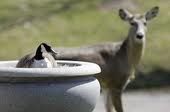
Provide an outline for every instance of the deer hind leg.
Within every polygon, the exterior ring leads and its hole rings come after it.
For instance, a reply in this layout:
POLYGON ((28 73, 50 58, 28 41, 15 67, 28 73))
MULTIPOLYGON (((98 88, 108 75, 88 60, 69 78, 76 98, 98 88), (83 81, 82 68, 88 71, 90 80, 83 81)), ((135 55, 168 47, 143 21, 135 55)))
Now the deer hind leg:
POLYGON ((111 99, 114 107, 116 111, 117 112, 123 112, 122 102, 121 95, 122 97, 122 92, 118 90, 112 90, 111 93, 111 99))

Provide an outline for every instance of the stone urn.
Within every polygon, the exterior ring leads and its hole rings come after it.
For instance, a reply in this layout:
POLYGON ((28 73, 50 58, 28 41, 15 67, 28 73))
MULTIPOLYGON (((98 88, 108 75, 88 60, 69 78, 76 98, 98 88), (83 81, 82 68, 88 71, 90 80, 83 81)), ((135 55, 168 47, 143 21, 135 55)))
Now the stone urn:
POLYGON ((100 85, 97 79, 93 75, 101 72, 100 67, 96 64, 87 62, 73 61, 66 61, 57 61, 59 66, 55 68, 15 68, 18 61, 0 61, 0 111, 3 112, 92 112, 95 106, 100 95, 100 85))

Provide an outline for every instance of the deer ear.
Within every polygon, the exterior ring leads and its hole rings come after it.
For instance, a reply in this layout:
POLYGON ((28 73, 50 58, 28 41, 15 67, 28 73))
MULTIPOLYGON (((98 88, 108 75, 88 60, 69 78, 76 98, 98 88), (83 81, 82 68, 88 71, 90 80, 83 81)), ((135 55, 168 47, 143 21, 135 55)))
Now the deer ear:
POLYGON ((157 16, 157 15, 159 11, 159 7, 157 6, 155 7, 154 7, 145 14, 146 20, 150 20, 157 16))
POLYGON ((121 19, 126 21, 133 17, 133 15, 131 13, 124 9, 119 9, 119 15, 121 19))

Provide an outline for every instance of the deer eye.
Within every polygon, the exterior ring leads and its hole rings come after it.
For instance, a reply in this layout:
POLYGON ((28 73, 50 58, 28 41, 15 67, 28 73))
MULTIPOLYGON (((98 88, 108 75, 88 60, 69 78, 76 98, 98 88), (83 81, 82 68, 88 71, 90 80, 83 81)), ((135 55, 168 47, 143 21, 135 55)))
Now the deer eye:
POLYGON ((143 23, 146 27, 147 23, 146 22, 143 23))
POLYGON ((136 23, 134 22, 129 23, 133 26, 136 26, 136 23))

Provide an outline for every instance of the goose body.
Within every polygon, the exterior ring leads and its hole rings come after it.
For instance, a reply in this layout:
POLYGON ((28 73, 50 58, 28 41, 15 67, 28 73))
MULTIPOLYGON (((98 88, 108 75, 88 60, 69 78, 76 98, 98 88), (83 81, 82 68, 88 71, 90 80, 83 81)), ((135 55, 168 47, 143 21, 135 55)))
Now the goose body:
POLYGON ((52 68, 53 66, 51 62, 46 58, 42 59, 44 60, 34 60, 34 63, 32 64, 32 68, 52 68))

